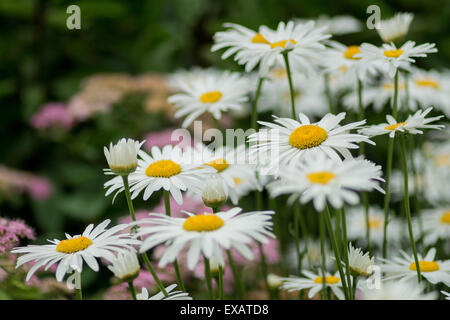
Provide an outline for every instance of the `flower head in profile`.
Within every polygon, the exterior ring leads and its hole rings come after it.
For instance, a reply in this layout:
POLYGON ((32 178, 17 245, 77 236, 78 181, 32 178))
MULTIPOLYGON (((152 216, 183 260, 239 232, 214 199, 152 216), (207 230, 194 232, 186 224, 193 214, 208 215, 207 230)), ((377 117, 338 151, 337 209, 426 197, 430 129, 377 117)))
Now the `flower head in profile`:
POLYGON ((376 29, 383 42, 388 43, 392 41, 400 40, 404 38, 409 31, 409 27, 414 17, 413 13, 397 13, 396 15, 390 18, 385 20, 381 20, 378 28, 376 29))
POLYGON ((378 125, 369 126, 365 128, 360 129, 359 132, 370 137, 386 134, 389 134, 389 138, 393 138, 397 132, 412 134, 423 134, 423 131, 420 129, 441 129, 445 126, 441 125, 429 124, 440 119, 444 116, 443 115, 434 117, 426 118, 433 108, 431 107, 424 110, 419 110, 415 113, 413 115, 409 115, 407 119, 403 122, 399 122, 390 115, 386 116, 387 123, 383 123, 378 125))
POLYGON ((106 147, 104 147, 104 153, 108 163, 110 170, 104 170, 108 173, 113 173, 119 175, 127 175, 135 171, 138 162, 137 155, 141 147, 145 141, 140 142, 132 139, 127 139, 123 138, 117 142, 117 144, 110 143, 109 149, 106 147))
POLYGON ((399 68, 409 70, 411 69, 411 64, 416 62, 413 58, 420 57, 425 57, 430 53, 438 52, 434 44, 427 43, 416 46, 415 41, 408 41, 398 48, 392 42, 389 44, 383 44, 381 48, 368 43, 363 43, 360 47, 361 52, 354 55, 355 58, 361 58, 361 64, 372 63, 376 63, 381 71, 387 73, 392 79, 399 68))
POLYGON ((368 251, 364 255, 360 248, 354 248, 350 242, 348 250, 349 267, 352 272, 359 275, 366 277, 370 276, 373 270, 372 269, 374 265, 374 257, 370 258, 368 251))
POLYGON ((140 265, 135 251, 126 251, 118 253, 116 257, 112 260, 112 264, 107 267, 119 279, 124 282, 128 282, 133 280, 139 275, 140 269, 140 265))
POLYGON ((234 110, 239 111, 243 110, 248 99, 248 94, 251 90, 248 79, 237 73, 232 73, 228 71, 224 71, 219 73, 213 72, 193 79, 189 83, 178 83, 176 86, 180 88, 179 92, 169 97, 168 101, 174 104, 177 110, 175 114, 176 118, 185 117, 181 127, 186 128, 198 117, 202 114, 207 112, 211 114, 216 120, 220 120, 223 112, 234 110))
POLYGON ((301 270, 305 277, 294 277, 282 278, 283 282, 281 289, 290 291, 297 291, 305 289, 309 289, 308 294, 308 298, 312 298, 325 287, 326 288, 330 288, 337 298, 344 300, 344 294, 342 290, 342 283, 338 271, 333 275, 329 273, 325 273, 325 278, 322 276, 306 270, 301 270))
POLYGON ((124 224, 115 226, 109 229, 105 229, 112 220, 107 219, 94 228, 94 224, 90 224, 81 235, 70 236, 66 234, 67 239, 63 240, 49 240, 50 244, 42 245, 29 245, 25 247, 17 247, 11 253, 23 254, 17 260, 16 269, 24 264, 32 261, 35 263, 28 273, 26 279, 27 282, 35 272, 41 267, 45 266, 45 270, 47 270, 58 262, 56 270, 56 279, 61 282, 66 273, 70 273, 73 271, 82 272, 83 264, 83 259, 91 269, 95 271, 99 271, 99 266, 96 258, 102 258, 108 261, 113 261, 115 258, 114 254, 130 250, 134 250, 132 245, 139 245, 140 241, 132 238, 128 233, 120 233, 128 226, 124 224))
POLYGON ((237 207, 227 211, 210 214, 194 214, 186 212, 188 218, 176 218, 160 214, 150 214, 150 218, 138 221, 140 227, 138 235, 145 237, 139 252, 144 252, 164 243, 168 246, 158 264, 162 267, 175 260, 182 250, 187 250, 188 266, 190 270, 194 269, 201 255, 209 259, 213 259, 220 265, 224 265, 222 250, 234 248, 248 260, 253 260, 253 254, 249 246, 252 239, 262 243, 268 243, 268 237, 274 237, 271 231, 272 225, 271 216, 274 211, 260 211, 241 213, 242 209, 237 207))
POLYGON ((136 297, 137 300, 193 300, 193 298, 189 296, 189 294, 185 292, 179 291, 171 291, 176 288, 177 284, 172 284, 165 288, 165 289, 169 296, 165 296, 162 291, 156 294, 157 295, 149 296, 149 291, 145 288, 142 288, 142 289, 141 293, 137 294, 136 297))
POLYGON ((279 179, 272 182, 267 186, 271 196, 278 196, 282 194, 290 194, 289 202, 299 198, 301 203, 306 203, 312 201, 316 210, 320 212, 325 208, 327 202, 337 209, 342 208, 345 202, 355 206, 359 201, 358 192, 377 190, 384 193, 383 189, 379 185, 380 181, 383 181, 381 167, 376 165, 372 162, 361 158, 350 158, 343 161, 327 158, 325 154, 318 153, 317 155, 307 158, 304 162, 297 165, 283 168, 279 173, 279 179))

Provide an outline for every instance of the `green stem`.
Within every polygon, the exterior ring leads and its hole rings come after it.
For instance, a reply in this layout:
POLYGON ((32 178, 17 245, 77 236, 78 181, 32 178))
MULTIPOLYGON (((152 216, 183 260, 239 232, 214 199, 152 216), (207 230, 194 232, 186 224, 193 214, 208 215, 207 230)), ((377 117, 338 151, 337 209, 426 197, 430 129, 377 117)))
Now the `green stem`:
POLYGON ((135 299, 136 301, 136 294, 135 289, 133 283, 133 281, 129 281, 128 284, 129 290, 134 301, 135 299))
POLYGON ((320 238, 321 258, 321 263, 322 283, 322 290, 323 294, 325 294, 326 284, 325 280, 326 278, 326 262, 325 241, 325 230, 324 217, 324 213, 322 212, 319 217, 319 228, 320 238))
POLYGON ((257 129, 258 109, 257 107, 260 94, 260 93, 264 79, 265 78, 260 77, 258 81, 257 90, 256 88, 255 98, 253 102, 252 112, 251 121, 251 127, 256 130, 257 129))
POLYGON ((347 235, 347 231, 346 214, 344 206, 341 210, 342 214, 341 216, 342 220, 343 241, 344 251, 344 260, 346 269, 347 283, 350 284, 351 282, 350 268, 349 266, 348 247, 349 247, 347 235))
POLYGON ((401 158, 402 165, 404 178, 404 202, 405 210, 407 218, 409 235, 412 249, 413 251, 414 257, 417 273, 418 281, 421 282, 421 274, 419 262, 412 228, 411 217, 409 198, 408 183, 409 178, 408 175, 408 171, 407 167, 406 156, 405 137, 402 135, 400 135, 399 140, 400 144, 401 158))
POLYGON ((209 297, 209 299, 214 299, 214 295, 212 285, 212 280, 210 268, 210 263, 208 258, 204 257, 204 265, 205 277, 207 285, 209 297))
POLYGON ((223 300, 224 298, 223 281, 223 276, 224 270, 222 266, 219 266, 218 283, 218 294, 219 300, 223 300))
POLYGON ((385 185, 384 208, 384 219, 383 242, 383 246, 382 250, 383 254, 383 258, 386 259, 387 255, 387 229, 390 217, 389 218, 390 194, 390 179, 392 168, 393 155, 394 147, 394 142, 395 138, 388 138, 388 144, 387 148, 388 150, 387 157, 386 176, 385 185))
POLYGON ((240 276, 237 269, 234 263, 230 250, 226 250, 227 255, 229 264, 233 274, 234 280, 235 283, 237 288, 238 298, 242 300, 244 295, 244 288, 243 283, 240 278, 240 276))
MULTIPOLYGON (((149 259, 146 253, 142 253, 141 256, 147 268, 150 272, 155 281, 159 288, 167 298, 168 294, 165 288, 160 280, 151 264, 149 259)), ((137 221, 136 220, 133 203, 132 203, 129 185, 128 180, 128 175, 123 175, 125 176, 122 176, 124 187, 125 195, 130 214, 133 221, 137 221)))
POLYGON ((75 271, 75 278, 76 292, 77 300, 83 300, 82 290, 81 279, 81 273, 77 271, 75 271))
MULTIPOLYGON (((415 212, 417 212, 418 223, 419 225, 420 234, 423 235, 423 223, 419 198, 419 179, 417 170, 416 165, 414 159, 414 154, 415 146, 414 135, 409 135, 409 151, 411 167, 413 175, 414 181, 414 198, 415 212)), ((423 248, 423 237, 422 236, 420 241, 423 248)))
POLYGON ((330 212, 327 204, 327 208, 324 212, 325 218, 325 222, 327 226, 330 237, 330 240, 334 251, 337 264, 338 268, 346 299, 350 299, 349 293, 349 289, 345 276, 339 251, 337 247, 337 245, 335 235, 332 226, 330 212))
POLYGON ((297 271, 299 276, 301 275, 302 265, 302 258, 300 245, 299 232, 299 221, 301 213, 300 212, 300 206, 297 200, 294 205, 294 238, 297 256, 297 271))
POLYGON ((295 103, 295 94, 293 84, 291 71, 289 62, 288 53, 289 52, 285 52, 282 54, 283 56, 286 67, 286 70, 288 79, 290 92, 291 104, 292 119, 296 120, 297 116, 296 114, 295 103))
POLYGON ((325 87, 325 91, 327 99, 329 110, 329 112, 333 114, 334 112, 331 93, 330 88, 330 82, 329 75, 327 72, 324 76, 325 87))

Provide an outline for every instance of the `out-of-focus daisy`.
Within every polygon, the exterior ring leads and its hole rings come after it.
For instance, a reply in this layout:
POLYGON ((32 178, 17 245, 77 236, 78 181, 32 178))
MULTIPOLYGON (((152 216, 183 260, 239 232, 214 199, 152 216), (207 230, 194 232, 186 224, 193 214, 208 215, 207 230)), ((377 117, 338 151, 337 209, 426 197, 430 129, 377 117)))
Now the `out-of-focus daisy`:
POLYGON ((116 257, 112 260, 112 264, 107 267, 112 272, 113 272, 116 277, 122 281, 126 282, 131 281, 136 278, 139 274, 140 270, 140 265, 135 251, 129 251, 118 253, 116 257))
POLYGON ((354 248, 350 242, 348 250, 349 267, 352 272, 358 275, 366 277, 370 276, 373 271, 374 261, 374 257, 370 258, 368 251, 364 255, 360 248, 354 248))
POLYGON ((203 165, 215 169, 218 175, 222 178, 224 190, 226 194, 235 205, 238 203, 239 199, 247 194, 250 190, 262 190, 261 186, 256 177, 256 166, 251 164, 245 144, 242 144, 235 148, 230 147, 225 145, 218 147, 214 150, 198 142, 193 149, 186 149, 186 156, 189 157, 189 162, 203 165))
MULTIPOLYGON (((333 16, 321 15, 315 20, 317 27, 321 27, 326 26, 327 28, 327 32, 333 35, 341 35, 359 32, 362 30, 362 23, 357 19, 352 16, 348 15, 341 15, 333 16)), ((293 20, 297 23, 302 24, 307 22, 309 20, 300 18, 293 20)))
MULTIPOLYGON (((129 175, 130 187, 133 199, 137 197, 141 191, 144 191, 142 199, 146 200, 156 191, 163 189, 169 192, 179 205, 182 203, 182 191, 190 190, 196 193, 200 193, 202 189, 202 182, 204 178, 204 174, 216 172, 212 167, 193 164, 186 161, 183 151, 178 146, 167 145, 161 148, 154 146, 151 151, 151 156, 142 150, 138 152, 140 157, 136 171, 129 175)), ((119 192, 123 191, 123 183, 121 177, 116 177, 105 183, 105 188, 109 188, 106 193, 107 196, 115 191, 119 192)))
POLYGON ((355 206, 359 201, 358 191, 371 191, 374 189, 384 193, 383 189, 379 186, 379 182, 383 181, 381 167, 367 160, 361 158, 341 160, 336 160, 328 158, 323 154, 318 153, 316 156, 308 158, 305 162, 298 165, 284 168, 280 171, 278 179, 268 184, 268 189, 272 196, 277 196, 283 194, 291 194, 289 201, 299 198, 301 203, 305 203, 312 201, 316 210, 320 212, 325 208, 327 201, 336 209, 342 208, 345 202, 355 206))
POLYGON ((48 241, 52 244, 40 245, 29 245, 25 247, 17 247, 11 253, 24 253, 17 260, 16 268, 28 262, 35 262, 34 266, 29 270, 26 279, 27 282, 31 277, 40 267, 45 266, 46 271, 56 263, 58 263, 56 270, 56 279, 61 282, 66 273, 70 273, 74 271, 82 273, 83 263, 83 259, 91 269, 97 272, 100 269, 96 258, 102 258, 111 262, 115 259, 114 253, 119 253, 128 250, 134 250, 133 245, 140 244, 140 240, 132 239, 128 233, 120 233, 128 226, 125 224, 118 225, 109 229, 105 229, 112 220, 107 219, 94 228, 94 224, 90 224, 81 235, 70 236, 66 234, 67 239, 63 240, 54 239, 48 241))
POLYGON ((364 300, 433 300, 437 298, 437 292, 424 293, 425 289, 425 285, 420 285, 414 282, 408 282, 388 281, 386 282, 381 282, 380 288, 374 288, 364 287, 361 291, 362 295, 361 299, 364 300))
POLYGON ((413 115, 409 115, 407 119, 403 122, 398 122, 390 115, 386 116, 387 123, 383 123, 378 125, 375 125, 360 129, 359 132, 368 136, 371 137, 384 134, 389 134, 389 138, 394 138, 396 132, 402 132, 410 134, 424 134, 420 129, 441 129, 445 126, 441 125, 429 124, 442 118, 444 116, 438 116, 429 118, 425 118, 428 113, 430 113, 433 108, 431 107, 424 110, 419 110, 415 113, 413 115))
POLYGON ((378 33, 382 40, 386 43, 393 41, 399 40, 405 37, 408 32, 410 24, 413 19, 414 15, 411 13, 398 13, 389 19, 383 20, 379 23, 379 25, 376 29, 378 33))
POLYGON ((206 112, 211 113, 214 118, 218 120, 221 118, 222 112, 226 112, 230 110, 240 110, 244 108, 244 104, 248 101, 248 94, 251 89, 248 80, 237 73, 232 73, 224 70, 221 74, 213 73, 191 80, 190 84, 184 83, 179 83, 176 85, 180 88, 180 92, 169 97, 168 101, 175 104, 177 110, 174 117, 178 118, 185 117, 182 126, 186 129, 197 117, 206 112))
POLYGON ((368 64, 377 63, 382 71, 387 73, 391 78, 395 76, 398 68, 409 70, 411 63, 415 63, 414 57, 426 57, 427 54, 437 52, 435 45, 427 43, 416 46, 414 41, 408 41, 398 48, 392 43, 388 44, 383 44, 381 48, 368 43, 363 43, 360 47, 361 52, 354 55, 354 57, 362 58, 361 63, 363 64, 370 63, 368 64))
POLYGON ((280 289, 288 290, 289 292, 301 290, 305 289, 309 289, 308 294, 308 298, 312 298, 319 292, 324 288, 324 281, 325 283, 325 288, 330 288, 337 298, 344 300, 344 294, 342 290, 342 285, 340 277, 338 271, 333 275, 329 273, 325 273, 325 279, 320 275, 318 275, 306 270, 301 270, 305 277, 293 277, 283 278, 283 284, 280 289))
POLYGON ((172 284, 165 288, 165 289, 169 296, 165 296, 162 291, 156 294, 157 295, 150 296, 148 291, 146 288, 142 288, 142 289, 141 293, 137 294, 136 297, 137 300, 193 300, 193 298, 189 296, 189 294, 185 292, 179 291, 171 291, 177 286, 176 284, 172 284))
POLYGON ((183 88, 192 86, 192 84, 203 79, 206 79, 212 75, 219 77, 223 71, 219 69, 211 67, 212 68, 203 68, 196 66, 189 69, 181 69, 174 72, 169 75, 168 80, 168 85, 172 92, 178 92, 183 91, 183 88))
POLYGON ((117 142, 117 144, 110 143, 109 149, 104 146, 104 153, 108 163, 110 170, 106 169, 105 172, 111 172, 115 174, 122 175, 126 175, 134 172, 137 166, 137 155, 141 147, 145 141, 140 142, 132 139, 128 139, 123 138, 117 142))
POLYGON ((334 115, 329 113, 324 116, 319 122, 311 124, 309 119, 305 114, 301 113, 299 115, 300 122, 289 118, 279 118, 274 115, 274 123, 258 121, 267 128, 249 136, 248 140, 251 144, 250 149, 250 153, 254 155, 258 154, 269 157, 272 165, 280 165, 296 163, 303 157, 316 154, 324 154, 335 160, 341 160, 338 152, 346 158, 352 158, 349 149, 354 149, 358 148, 357 142, 364 142, 375 144, 364 135, 348 133, 350 130, 357 129, 366 122, 365 120, 351 123, 341 126, 339 124, 345 117, 345 113, 341 113, 334 115))
MULTIPOLYGON (((448 286, 450 285, 450 260, 442 261, 435 261, 436 248, 431 248, 424 258, 418 253, 419 265, 422 277, 429 281, 430 283, 434 284, 442 282, 448 286)), ((399 251, 402 255, 390 261, 381 258, 379 259, 385 263, 380 265, 383 272, 386 272, 385 280, 398 279, 405 281, 413 279, 417 276, 416 264, 412 255, 408 256, 404 251, 399 251)))
POLYGON ((450 238, 450 208, 435 208, 437 209, 422 210, 422 216, 423 230, 425 234, 424 241, 426 245, 434 244, 440 239, 444 240, 444 241, 450 238))
POLYGON ((222 252, 222 248, 227 250, 233 248, 247 259, 252 260, 253 254, 249 247, 252 239, 262 243, 268 243, 268 237, 274 237, 271 231, 272 225, 271 216, 274 211, 258 211, 239 214, 243 210, 237 207, 227 211, 214 214, 194 214, 185 212, 189 218, 175 218, 160 214, 150 214, 150 219, 143 219, 138 222, 141 227, 137 235, 146 237, 139 251, 144 252, 160 244, 169 244, 158 264, 162 267, 176 259, 181 250, 187 250, 189 269, 193 270, 196 265, 201 254, 208 259, 214 259, 220 265, 224 266, 224 260, 222 252), (184 249, 187 245, 189 248, 184 249))
MULTIPOLYGON (((365 209, 361 206, 349 208, 346 212, 347 220, 346 218, 348 237, 351 240, 365 240, 366 236, 367 224, 365 214, 365 209)), ((371 242, 381 245, 383 241, 384 231, 384 211, 378 207, 374 207, 370 206, 368 211, 369 213, 369 218, 370 238, 371 242)), ((397 243, 401 238, 401 228, 399 221, 394 218, 390 218, 388 225, 388 237, 390 243, 397 243)))

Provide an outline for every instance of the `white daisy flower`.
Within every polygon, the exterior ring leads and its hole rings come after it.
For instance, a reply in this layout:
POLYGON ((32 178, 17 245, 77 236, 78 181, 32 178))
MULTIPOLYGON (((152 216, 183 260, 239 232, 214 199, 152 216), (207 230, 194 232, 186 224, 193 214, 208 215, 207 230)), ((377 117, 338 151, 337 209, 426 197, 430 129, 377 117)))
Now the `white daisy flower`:
POLYGON ((374 288, 364 287, 361 291, 362 296, 361 300, 433 300, 437 298, 437 292, 424 293, 425 288, 424 284, 420 285, 414 282, 408 282, 388 281, 386 282, 381 282, 380 288, 374 288))
POLYGON ((40 267, 45 266, 45 271, 57 262, 56 277, 57 281, 62 281, 66 273, 70 273, 74 271, 82 273, 83 263, 83 259, 91 269, 97 272, 99 268, 96 258, 102 258, 111 262, 115 259, 114 253, 124 252, 127 250, 134 250, 132 246, 140 244, 140 240, 132 239, 128 233, 120 233, 129 226, 125 224, 118 225, 106 230, 106 228, 111 221, 107 219, 94 228, 94 224, 90 224, 85 230, 82 235, 71 236, 66 233, 66 240, 47 240, 52 244, 40 245, 29 245, 25 247, 16 247, 11 253, 25 253, 17 259, 16 269, 27 262, 35 262, 34 266, 29 270, 26 279, 27 282, 31 277, 40 267))
MULTIPOLYGON (((424 258, 418 253, 419 265, 422 277, 429 281, 430 283, 434 284, 442 282, 448 286, 450 285, 450 260, 442 261, 435 261, 436 248, 431 248, 424 258)), ((409 256, 403 251, 400 251, 401 255, 392 260, 387 260, 380 258, 380 260, 385 264, 380 265, 383 272, 388 273, 384 280, 389 280, 400 279, 401 281, 405 281, 413 279, 417 277, 417 270, 413 255, 409 256)))
POLYGON ((256 176, 256 166, 250 163, 249 154, 244 143, 235 148, 224 146, 218 147, 214 150, 198 142, 193 148, 186 149, 186 154, 189 158, 189 163, 202 164, 206 166, 211 167, 216 170, 218 175, 222 178, 224 191, 235 206, 241 197, 245 196, 249 191, 256 190, 263 190, 256 176))
POLYGON ((271 231, 272 225, 271 216, 274 211, 257 211, 240 214, 241 208, 236 207, 227 211, 214 214, 205 213, 197 215, 186 212, 188 218, 179 218, 171 217, 161 214, 150 214, 151 218, 138 221, 140 227, 138 235, 145 237, 139 252, 144 252, 161 244, 169 244, 159 262, 159 266, 163 267, 177 258, 181 250, 187 252, 188 269, 193 270, 197 263, 201 254, 208 259, 213 259, 220 265, 224 266, 224 260, 222 252, 222 248, 227 250, 233 248, 246 258, 252 261, 253 255, 249 247, 252 239, 262 243, 268 243, 268 237, 274 237, 271 231))
POLYGON ((450 292, 441 291, 442 294, 446 296, 445 300, 446 298, 446 300, 450 300, 450 292))
POLYGON ((219 77, 223 71, 213 67, 207 68, 203 68, 196 66, 189 69, 181 69, 174 72, 169 75, 168 80, 168 85, 172 92, 178 92, 182 91, 185 86, 191 87, 193 83, 198 81, 202 81, 202 79, 206 79, 212 75, 219 77))
MULTIPOLYGON (((201 193, 203 180, 206 174, 216 172, 213 168, 206 166, 189 163, 186 159, 183 151, 178 146, 166 145, 161 150, 159 147, 153 146, 151 150, 151 156, 142 150, 139 153, 138 167, 135 172, 129 175, 130 190, 132 199, 136 198, 142 190, 143 192, 143 199, 146 200, 156 191, 163 189, 169 192, 178 204, 183 204, 182 191, 190 190, 197 194, 201 193)), ((109 188, 105 195, 107 196, 115 191, 116 195, 120 192, 124 190, 122 178, 116 177, 105 183, 105 188, 109 188)))
POLYGON ((379 186, 379 182, 383 181, 381 167, 367 160, 360 158, 350 158, 343 161, 327 158, 324 154, 318 153, 317 155, 307 158, 304 163, 300 163, 295 166, 287 167, 280 171, 279 179, 272 182, 267 186, 271 196, 278 196, 282 194, 291 194, 289 201, 299 198, 302 204, 312 201, 316 210, 320 212, 325 208, 327 201, 336 209, 342 208, 345 202, 355 206, 359 201, 358 192, 377 190, 384 193, 383 189, 379 186))
POLYGON ((131 281, 136 278, 139 274, 140 270, 140 265, 135 251, 130 250, 124 252, 118 253, 116 257, 112 260, 112 264, 107 267, 112 272, 113 272, 116 277, 125 282, 131 281))
POLYGON ((140 142, 132 139, 126 139, 124 138, 120 140, 114 146, 111 141, 109 149, 104 146, 104 153, 108 163, 110 170, 105 170, 105 171, 120 175, 126 175, 132 172, 134 172, 137 166, 137 155, 141 147, 145 141, 140 142))
POLYGON ((346 158, 352 158, 349 149, 358 149, 357 143, 364 142, 375 144, 364 135, 348 133, 352 130, 360 128, 366 121, 355 122, 341 126, 339 124, 345 117, 345 112, 335 115, 328 113, 318 122, 311 124, 309 119, 305 114, 301 113, 299 115, 300 122, 289 118, 279 118, 274 115, 274 123, 258 121, 259 123, 267 128, 249 136, 248 140, 250 143, 250 154, 254 156, 258 154, 268 158, 270 162, 269 166, 275 166, 296 163, 303 157, 321 153, 337 161, 341 160, 338 152, 346 158))
POLYGON ((224 71, 219 74, 213 73, 194 79, 189 83, 179 83, 176 85, 180 88, 180 92, 168 98, 169 103, 173 103, 177 109, 175 116, 177 118, 186 117, 181 125, 185 128, 189 126, 197 117, 206 112, 211 113, 214 118, 220 120, 222 112, 226 112, 232 110, 239 111, 243 109, 245 104, 248 100, 248 94, 252 89, 249 85, 249 81, 238 73, 232 73, 228 71, 224 71))
MULTIPOLYGON (((351 240, 366 240, 366 235, 367 225, 364 207, 360 206, 356 207, 353 207, 346 210, 346 217, 348 237, 351 240)), ((370 238, 371 242, 381 246, 383 242, 384 232, 384 211, 378 207, 370 206, 369 209, 369 218, 370 238)), ((398 243, 401 239, 401 224, 399 220, 395 218, 390 218, 388 225, 388 238, 390 243, 398 243)))
POLYGON ((227 51, 225 56, 230 56, 236 52, 235 59, 239 64, 244 65, 246 72, 250 72, 259 62, 259 74, 263 76, 267 75, 270 68, 277 63, 283 63, 282 53, 289 51, 289 57, 292 64, 292 69, 303 73, 309 75, 315 74, 315 67, 318 61, 317 57, 324 48, 322 41, 331 36, 324 33, 326 27, 316 28, 314 22, 310 21, 304 24, 295 24, 292 20, 287 23, 280 22, 276 30, 272 30, 266 27, 260 27, 259 33, 254 33, 240 26, 234 25, 229 26, 236 30, 228 33, 228 42, 216 36, 216 41, 217 45, 213 47, 213 51, 223 47, 232 47, 227 51), (242 41, 243 45, 239 45, 242 41))
MULTIPOLYGON (((327 30, 326 31, 333 35, 341 35, 359 32, 362 30, 362 22, 352 16, 348 15, 339 15, 330 17, 326 15, 321 15, 315 20, 318 28, 319 27, 327 26, 327 30)), ((303 24, 309 20, 300 18, 294 20, 296 23, 303 24)))
POLYGON ((410 65, 415 62, 414 57, 426 57, 428 53, 432 53, 437 52, 437 50, 434 43, 432 44, 427 43, 416 46, 414 41, 408 41, 398 48, 392 43, 388 44, 383 44, 381 48, 368 43, 363 43, 360 47, 361 52, 354 55, 354 57, 361 57, 361 64, 370 63, 378 63, 376 64, 382 72, 387 72, 392 79, 396 73, 398 68, 410 70, 410 65))
POLYGON ((439 208, 424 210, 421 211, 421 218, 423 226, 424 235, 424 243, 427 245, 434 244, 440 239, 447 241, 450 237, 450 208, 444 208, 439 208))
POLYGON ((379 23, 379 25, 376 29, 378 33, 382 40, 386 43, 397 40, 401 39, 406 36, 408 32, 410 24, 413 19, 414 15, 411 13, 398 13, 389 19, 383 20, 379 23))
POLYGON ((354 248, 350 242, 349 244, 348 252, 349 266, 350 270, 355 273, 364 277, 368 277, 372 274, 375 263, 374 261, 374 257, 370 258, 368 251, 364 255, 360 248, 354 248))
MULTIPOLYGON (((281 289, 291 292, 305 289, 309 289, 308 294, 308 298, 312 298, 319 292, 323 289, 324 285, 324 280, 322 276, 306 270, 302 270, 302 273, 307 277, 293 277, 283 278, 283 284, 281 287, 281 289)), ((325 275, 325 288, 330 288, 336 297, 340 299, 340 300, 344 300, 344 294, 342 290, 342 283, 338 271, 333 275, 327 272, 325 275)))
POLYGON ((167 298, 162 292, 157 293, 156 295, 150 296, 148 291, 146 288, 142 288, 142 289, 141 293, 137 294, 136 297, 137 300, 193 300, 193 298, 189 296, 189 294, 185 292, 179 291, 171 291, 177 286, 176 284, 172 284, 165 288, 165 289, 168 294, 167 298))
POLYGON ((433 108, 431 107, 425 110, 419 110, 415 113, 413 115, 409 115, 407 119, 403 122, 398 122, 390 115, 386 116, 387 123, 383 123, 378 125, 375 125, 360 129, 359 132, 370 137, 385 134, 389 134, 389 138, 394 138, 396 132, 399 132, 411 134, 424 134, 420 129, 441 129, 445 126, 440 125, 429 124, 442 118, 444 116, 438 116, 429 118, 425 118, 428 113, 430 113, 433 108))

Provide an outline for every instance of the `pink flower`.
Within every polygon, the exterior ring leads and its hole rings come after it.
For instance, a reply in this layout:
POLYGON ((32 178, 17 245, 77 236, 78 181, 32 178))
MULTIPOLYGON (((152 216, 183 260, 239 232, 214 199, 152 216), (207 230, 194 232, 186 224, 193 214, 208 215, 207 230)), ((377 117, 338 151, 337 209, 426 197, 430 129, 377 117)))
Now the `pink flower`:
POLYGON ((73 116, 69 113, 66 107, 63 103, 48 103, 44 105, 34 114, 30 120, 31 125, 35 128, 40 130, 53 127, 56 127, 67 131, 73 126, 74 122, 73 116))
POLYGON ((45 200, 51 196, 53 190, 52 187, 51 183, 46 179, 41 177, 33 177, 33 179, 31 179, 27 185, 27 189, 31 197, 36 200, 40 201, 45 200))
POLYGON ((35 238, 34 234, 34 230, 27 225, 21 220, 11 220, 7 218, 0 218, 0 255, 11 249, 19 244, 20 238, 33 239, 35 238))
POLYGON ((188 146, 192 146, 192 141, 191 137, 186 135, 185 131, 181 131, 180 130, 181 134, 176 131, 180 129, 165 129, 167 130, 151 132, 144 136, 145 141, 144 147, 146 150, 150 150, 152 146, 162 147, 169 144, 179 146, 180 148, 184 148, 188 146))

